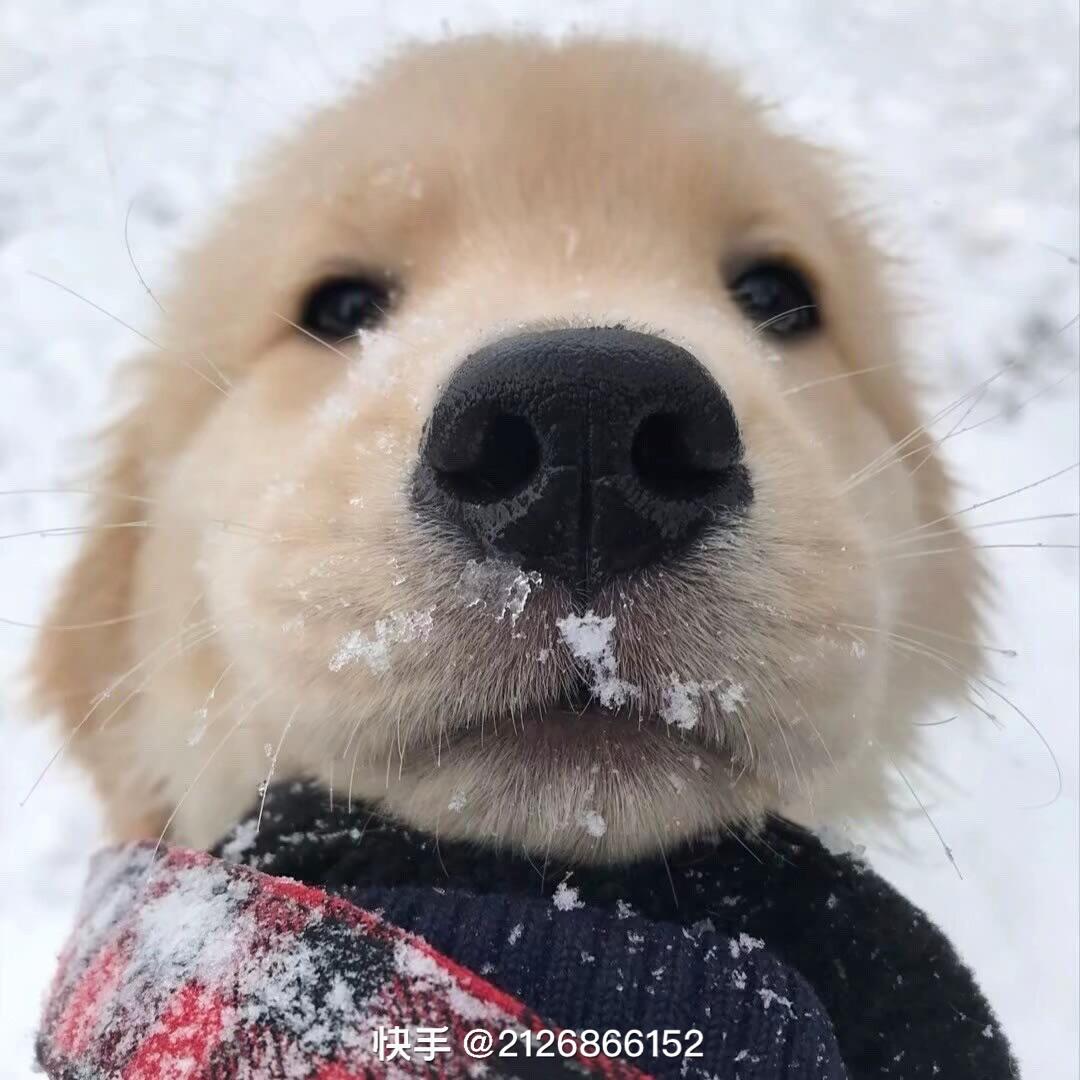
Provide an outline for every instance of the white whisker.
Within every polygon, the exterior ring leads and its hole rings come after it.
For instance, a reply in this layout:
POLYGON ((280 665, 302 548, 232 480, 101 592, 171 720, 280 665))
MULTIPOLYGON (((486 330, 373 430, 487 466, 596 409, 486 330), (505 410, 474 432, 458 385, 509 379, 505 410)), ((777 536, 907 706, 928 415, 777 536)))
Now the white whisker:
POLYGON ((1036 549, 1053 550, 1077 550, 1080 546, 1076 544, 1031 542, 1033 543, 994 544, 961 546, 957 546, 887 555, 873 560, 877 563, 909 560, 949 554, 972 550, 1036 549))
POLYGON ((352 364, 356 356, 350 356, 341 350, 323 339, 293 320, 276 311, 271 313, 277 318, 290 326, 317 344, 327 349, 348 363, 352 364))
MULTIPOLYGON (((25 805, 44 778, 53 764, 65 754, 81 730, 112 692, 122 686, 127 679, 138 672, 161 652, 193 627, 185 627, 160 644, 126 672, 112 681, 105 692, 96 696, 92 702, 90 708, 71 729, 34 779, 29 789, 19 802, 20 807, 25 805)), ((119 709, 131 699, 132 693, 120 703, 119 709)), ((198 598, 189 611, 194 609, 198 602, 198 598)), ((192 626, 202 625, 197 623, 192 626)))
MULTIPOLYGON (((991 694, 1015 713, 1033 733, 1046 751, 1054 767, 1056 779, 1056 791, 1052 798, 1031 808, 1043 808, 1053 804, 1061 795, 1064 784, 1064 776, 1059 762, 1050 744, 1034 721, 1011 699, 985 679, 972 673, 952 657, 926 644, 885 629, 849 624, 838 624, 844 628, 880 634, 901 650, 906 649, 936 660, 945 668, 965 680, 972 691, 981 694, 980 688, 991 694)), ((996 722, 996 717, 987 711, 987 716, 996 722)))
POLYGON ((983 643, 920 625, 899 620, 896 625, 930 634, 930 635, 961 644, 983 651, 992 652, 1008 658, 1015 658, 1018 654, 1016 650, 1002 647, 987 645, 983 643))
POLYGON ((890 362, 831 375, 809 381, 783 391, 781 396, 785 397, 796 394, 815 387, 826 385, 864 375, 899 366, 903 362, 895 360, 890 362))
POLYGON ((919 526, 920 529, 929 528, 944 521, 969 513, 1038 487, 1076 469, 1080 463, 1076 462, 1039 479, 1016 488, 1001 495, 979 501, 960 510, 954 511, 919 526))
POLYGON ((936 835, 946 856, 953 867, 958 877, 963 881, 963 877, 952 850, 945 840, 940 830, 909 780, 896 763, 892 762, 894 769, 902 780, 936 835))
MULTIPOLYGON (((82 301, 136 335, 167 356, 177 355, 154 339, 87 297, 58 281, 35 271, 27 271, 30 275, 48 283, 82 301)), ((179 365, 187 369, 207 383, 223 396, 227 396, 227 390, 193 365, 177 356, 176 361, 179 365)))
MULTIPOLYGON (((166 311, 149 285, 135 259, 130 239, 130 220, 135 204, 133 199, 129 204, 125 216, 123 228, 123 236, 124 244, 130 265, 143 289, 162 315, 167 315, 166 311)), ((199 355, 221 381, 226 389, 232 390, 232 383, 217 364, 203 351, 199 351, 199 355)))
POLYGON ((0 617, 0 625, 46 632, 74 632, 105 628, 133 621, 165 610, 164 605, 120 616, 88 622, 71 624, 47 623, 37 623, 27 622, 0 617))
POLYGON ((283 744, 300 707, 298 703, 289 715, 273 753, 266 778, 263 782, 259 808, 256 821, 255 831, 256 837, 259 833, 267 795, 283 744))
POLYGON ((1001 527, 1018 524, 1025 524, 1051 520, 1073 520, 1080 518, 1080 514, 1063 512, 1008 519, 989 522, 981 522, 932 532, 925 535, 918 535, 926 526, 919 526, 899 533, 883 542, 884 544, 895 545, 919 542, 926 539, 933 538, 995 527, 1001 527))
MULTIPOLYGON (((979 382, 966 393, 955 399, 925 421, 914 428, 906 435, 892 444, 864 466, 851 474, 843 488, 844 493, 849 492, 898 460, 895 455, 926 431, 933 425, 969 401, 971 397, 977 394, 1011 369, 1012 364, 1007 364, 992 375, 979 382)), ((924 447, 918 447, 914 452, 920 451, 924 447)))

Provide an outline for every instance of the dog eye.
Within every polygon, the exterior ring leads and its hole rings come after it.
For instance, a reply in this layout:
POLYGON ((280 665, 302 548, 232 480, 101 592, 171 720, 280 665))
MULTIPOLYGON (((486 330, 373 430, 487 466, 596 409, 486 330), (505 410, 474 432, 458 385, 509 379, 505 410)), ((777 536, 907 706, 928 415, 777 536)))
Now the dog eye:
POLYGON ((745 316, 755 324, 755 329, 764 331, 775 337, 786 338, 801 336, 819 328, 821 324, 819 308, 812 288, 804 276, 791 266, 781 263, 767 262, 755 265, 744 271, 730 283, 729 288, 733 299, 745 316))
POLYGON ((303 303, 299 325, 311 334, 323 340, 340 340, 350 337, 362 329, 370 329, 385 317, 392 299, 391 287, 368 278, 356 277, 337 277, 321 282, 309 293, 303 303))

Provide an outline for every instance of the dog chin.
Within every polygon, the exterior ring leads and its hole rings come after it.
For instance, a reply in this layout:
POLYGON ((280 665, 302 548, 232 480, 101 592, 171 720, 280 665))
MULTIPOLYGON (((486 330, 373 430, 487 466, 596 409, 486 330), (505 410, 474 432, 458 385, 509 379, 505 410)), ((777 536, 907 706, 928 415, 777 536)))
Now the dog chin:
POLYGON ((434 835, 525 851, 528 855, 594 863, 615 862, 662 851, 684 840, 733 824, 753 822, 768 798, 763 786, 726 746, 671 728, 661 718, 589 707, 580 712, 559 708, 526 712, 523 716, 468 728, 442 736, 440 745, 406 752, 402 761, 393 761, 380 801, 390 813, 434 835))

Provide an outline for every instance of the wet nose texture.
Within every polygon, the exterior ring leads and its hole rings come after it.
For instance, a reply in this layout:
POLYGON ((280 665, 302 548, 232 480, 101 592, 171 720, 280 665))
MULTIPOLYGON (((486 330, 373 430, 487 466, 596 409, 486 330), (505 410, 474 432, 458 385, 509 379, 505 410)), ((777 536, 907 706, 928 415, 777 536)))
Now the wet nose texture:
POLYGON ((528 333, 495 342, 466 358, 445 387, 425 430, 413 490, 414 505, 477 542, 483 551, 559 579, 586 594, 608 579, 677 557, 712 523, 732 524, 753 498, 736 417, 721 387, 689 352, 662 339, 615 326, 528 333))

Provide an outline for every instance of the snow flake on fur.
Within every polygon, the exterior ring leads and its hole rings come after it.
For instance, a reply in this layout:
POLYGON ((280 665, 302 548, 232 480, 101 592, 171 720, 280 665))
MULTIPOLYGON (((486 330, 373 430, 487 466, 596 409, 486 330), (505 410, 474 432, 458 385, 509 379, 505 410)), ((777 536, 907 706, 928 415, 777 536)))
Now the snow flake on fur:
MULTIPOLYGON (((65 949, 49 996, 37 1049, 41 1064, 51 1077, 109 1076, 131 1080, 224 1080, 263 1077, 285 1080, 352 1080, 419 1075, 450 1078, 479 1076, 483 1066, 462 1052, 462 1038, 471 1028, 533 1030, 553 1027, 519 1001, 431 948, 421 939, 348 902, 286 878, 273 877, 182 848, 155 852, 153 845, 129 845, 104 852, 95 860, 77 928, 65 949), (379 1059, 378 1030, 447 1029, 439 1044, 450 1049, 427 1057, 379 1059)), ((551 1064, 550 1076, 593 1076, 621 1080, 648 1080, 634 1067, 602 1057, 551 1064)))

